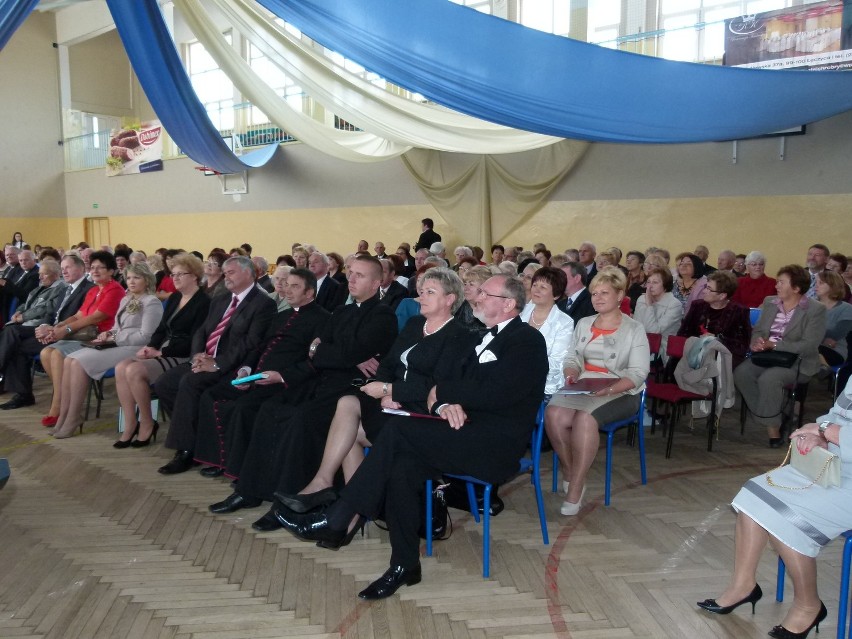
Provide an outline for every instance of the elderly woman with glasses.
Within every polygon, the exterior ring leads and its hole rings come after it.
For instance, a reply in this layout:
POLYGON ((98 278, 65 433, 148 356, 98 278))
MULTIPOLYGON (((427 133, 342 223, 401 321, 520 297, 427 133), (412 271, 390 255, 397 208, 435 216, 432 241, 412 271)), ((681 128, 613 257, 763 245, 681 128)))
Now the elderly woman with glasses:
POLYGON ((769 277, 765 274, 766 259, 763 254, 758 251, 752 251, 746 257, 745 264, 747 275, 738 279, 737 288, 731 300, 749 308, 758 308, 762 305, 765 298, 776 294, 776 279, 769 277))
POLYGON ((695 300, 685 317, 677 334, 684 337, 700 337, 706 335, 714 335, 731 352, 734 369, 745 359, 751 337, 751 326, 748 308, 730 300, 737 287, 736 278, 728 271, 715 271, 707 277, 708 282, 703 292, 703 300, 695 300))
POLYGON ((228 293, 227 289, 224 282, 222 267, 228 256, 224 251, 215 249, 209 253, 207 260, 204 264, 204 282, 201 288, 207 296, 211 299, 221 294, 228 293))
POLYGON ((146 264, 128 265, 126 274, 127 292, 121 300, 113 324, 107 331, 103 331, 92 341, 65 357, 60 396, 60 412, 53 436, 58 439, 70 437, 76 429, 82 426, 82 405, 91 379, 101 380, 104 373, 135 352, 139 347, 147 342, 158 325, 163 314, 162 304, 154 294, 155 286, 155 277, 146 264), (108 347, 101 350, 97 347, 108 347))

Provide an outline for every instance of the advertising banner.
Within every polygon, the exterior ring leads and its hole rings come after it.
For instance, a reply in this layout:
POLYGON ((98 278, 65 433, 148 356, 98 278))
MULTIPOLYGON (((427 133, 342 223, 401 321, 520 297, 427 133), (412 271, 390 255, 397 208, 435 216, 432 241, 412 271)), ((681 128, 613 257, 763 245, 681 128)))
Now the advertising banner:
POLYGON ((111 177, 116 176, 163 170, 162 149, 162 127, 160 121, 155 120, 141 123, 137 126, 114 130, 111 133, 109 154, 107 160, 107 176, 111 177))

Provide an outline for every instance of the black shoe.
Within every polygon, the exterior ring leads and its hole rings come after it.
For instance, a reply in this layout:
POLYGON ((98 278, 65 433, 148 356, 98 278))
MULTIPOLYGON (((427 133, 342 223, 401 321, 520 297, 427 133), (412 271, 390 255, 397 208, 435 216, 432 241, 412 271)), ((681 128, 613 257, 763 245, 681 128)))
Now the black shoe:
POLYGON ((224 474, 225 470, 222 468, 214 466, 208 466, 200 469, 200 474, 205 477, 212 478, 218 477, 224 474))
POLYGON ((16 394, 11 400, 0 405, 0 409, 5 410, 10 410, 35 405, 35 399, 33 395, 16 394))
POLYGON ((294 513, 285 507, 273 506, 273 512, 278 522, 286 529, 300 539, 310 541, 316 541, 318 546, 335 550, 350 543, 356 531, 363 528, 365 519, 361 517, 351 531, 331 529, 329 526, 325 510, 304 514, 294 513))
POLYGON ((392 595, 403 585, 410 586, 420 583, 422 577, 420 564, 418 562, 415 566, 406 569, 400 566, 392 566, 379 578, 358 594, 359 598, 367 600, 374 600, 386 598, 392 595))
POLYGON ((262 499, 250 497, 245 497, 235 492, 222 501, 208 506, 210 512, 218 514, 224 514, 233 512, 245 508, 255 508, 261 505, 262 499))
POLYGON ((158 472, 162 474, 176 474, 188 471, 194 464, 192 451, 184 450, 176 452, 172 460, 168 463, 158 469, 158 472))
POLYGON ((273 497, 289 509, 297 513, 306 513, 316 509, 322 506, 326 506, 337 500, 338 495, 334 488, 327 488, 317 492, 308 494, 298 494, 292 495, 275 492, 273 497))
POLYGON ((812 628, 816 627, 816 632, 819 633, 819 624, 827 617, 827 609, 821 601, 821 607, 819 612, 815 619, 808 628, 801 632, 795 633, 788 630, 781 625, 775 626, 769 631, 768 635, 776 639, 805 639, 812 628))
POLYGON ((253 529, 260 532, 269 532, 281 529, 282 527, 273 512, 270 510, 262 517, 252 524, 253 529))
MULTIPOLYGON (((504 510, 505 506, 503 500, 497 495, 492 494, 490 501, 490 516, 495 517, 504 510)), ((477 500, 478 513, 483 514, 484 512, 484 499, 480 496, 477 500)))
POLYGON ((750 594, 741 600, 729 606, 721 606, 717 604, 716 600, 712 599, 707 599, 697 603, 699 607, 709 612, 722 615, 726 615, 730 613, 738 607, 747 603, 752 603, 752 613, 754 614, 756 602, 761 599, 763 594, 759 584, 756 584, 754 588, 750 594))
POLYGON ((135 448, 147 447, 152 441, 156 441, 157 433, 159 429, 159 423, 155 420, 153 423, 153 427, 151 435, 145 440, 137 439, 132 442, 131 446, 135 448))

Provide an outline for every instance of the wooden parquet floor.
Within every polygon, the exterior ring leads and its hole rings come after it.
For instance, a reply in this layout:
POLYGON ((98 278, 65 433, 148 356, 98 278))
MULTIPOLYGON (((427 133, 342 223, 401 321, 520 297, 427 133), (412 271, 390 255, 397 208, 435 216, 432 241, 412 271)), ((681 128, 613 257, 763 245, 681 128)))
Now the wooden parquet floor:
MULTIPOLYGON (((542 545, 533 490, 524 476, 500 489, 507 509, 492 521, 492 578, 481 579, 481 531, 468 514, 452 510, 455 530, 450 540, 435 543, 435 556, 423 559, 424 582, 382 602, 362 603, 356 593, 386 569, 390 552, 386 534, 372 525, 348 547, 334 553, 299 541, 282 532, 259 534, 249 527, 264 508, 215 517, 206 508, 231 492, 226 480, 202 478, 196 471, 166 478, 155 470, 172 456, 160 443, 145 449, 113 450, 114 426, 111 417, 87 421, 84 435, 58 441, 46 436, 38 421, 49 394, 46 379, 36 383, 39 407, 0 412, 0 457, 8 457, 14 473, 0 496, 0 638, 123 638, 228 639, 274 637, 570 638, 574 639, 760 637, 783 617, 793 591, 789 583, 786 604, 773 601, 777 559, 769 549, 760 564, 759 579, 766 593, 753 616, 743 609, 723 618, 700 612, 694 602, 722 591, 732 565, 734 516, 728 504, 744 480, 779 463, 780 452, 766 448, 765 436, 752 424, 741 437, 734 410, 724 415, 721 436, 708 454, 702 422, 692 433, 684 422, 676 432, 673 458, 666 461, 661 433, 647 435, 649 484, 640 486, 637 454, 619 437, 615 449, 612 506, 603 507, 603 449, 592 470, 585 507, 576 518, 559 515, 560 496, 550 493, 549 455, 543 480, 551 545, 542 545)), ((841 548, 835 540, 819 559, 820 592, 830 611, 821 636, 834 636, 841 548)), ((811 417, 824 413, 831 400, 821 386, 814 383, 806 412, 811 417)), ((115 415, 114 389, 109 382, 103 416, 115 415)))

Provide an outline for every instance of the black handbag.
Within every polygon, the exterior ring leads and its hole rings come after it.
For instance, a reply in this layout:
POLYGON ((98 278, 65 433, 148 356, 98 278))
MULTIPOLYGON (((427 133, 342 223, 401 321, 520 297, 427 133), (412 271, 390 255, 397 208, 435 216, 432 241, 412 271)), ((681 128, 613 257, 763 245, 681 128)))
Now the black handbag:
POLYGON ((797 361, 799 357, 798 354, 790 352, 773 350, 768 351, 754 352, 750 353, 750 359, 755 365, 766 368, 776 367, 791 368, 797 361))
MULTIPOLYGON (((449 538, 452 532, 452 523, 445 498, 444 491, 448 485, 435 481, 431 497, 432 503, 432 519, 431 524, 433 540, 445 540, 449 538)), ((425 507, 424 510, 424 515, 421 519, 421 523, 418 534, 421 539, 426 539, 426 534, 425 507)))

